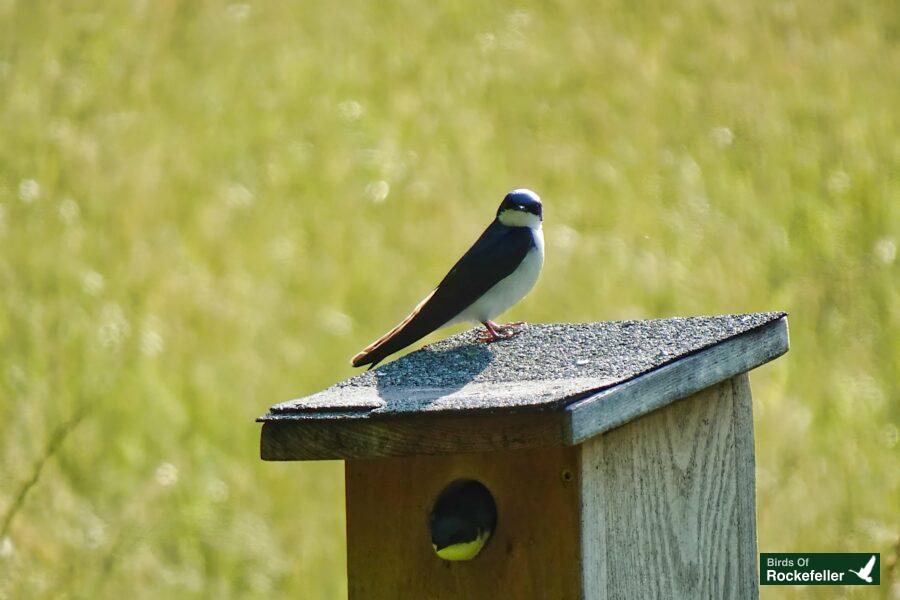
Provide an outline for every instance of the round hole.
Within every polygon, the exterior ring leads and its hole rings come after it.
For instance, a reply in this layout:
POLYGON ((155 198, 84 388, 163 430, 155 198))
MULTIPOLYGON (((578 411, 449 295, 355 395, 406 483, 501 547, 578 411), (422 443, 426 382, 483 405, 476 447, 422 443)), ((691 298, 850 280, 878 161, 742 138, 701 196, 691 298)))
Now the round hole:
POLYGON ((462 479, 453 482, 443 489, 435 501, 430 514, 429 523, 432 546, 436 554, 444 560, 455 561, 471 560, 477 556, 492 535, 497 523, 497 511, 494 499, 489 490, 480 482, 468 479, 462 479))
POLYGON ((569 469, 564 469, 561 474, 561 479, 565 482, 571 482, 574 476, 572 472, 573 471, 567 470, 569 469))

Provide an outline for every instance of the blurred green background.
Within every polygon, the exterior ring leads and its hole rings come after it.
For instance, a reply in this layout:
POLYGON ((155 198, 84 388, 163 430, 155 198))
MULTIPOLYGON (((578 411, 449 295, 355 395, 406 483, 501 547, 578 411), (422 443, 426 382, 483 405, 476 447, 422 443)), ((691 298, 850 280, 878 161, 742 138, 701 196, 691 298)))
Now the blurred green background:
MULTIPOLYGON (((759 549, 766 551, 881 551, 883 587, 865 596, 900 597, 897 568, 900 491, 900 259, 900 8, 894 0, 660 1, 627 0, 494 3, 475 1, 302 3, 147 0, 62 2, 0 1, 0 598, 201 597, 341 598, 346 594, 341 463, 267 464, 258 460, 258 416, 271 404, 307 393, 352 374, 348 358, 404 315, 482 231, 506 190, 526 185, 544 198, 547 260, 541 282, 506 318, 536 321, 581 321, 783 309, 790 311, 792 352, 753 374, 757 439, 759 549)), ((842 588, 768 588, 765 597, 842 596, 842 588)))

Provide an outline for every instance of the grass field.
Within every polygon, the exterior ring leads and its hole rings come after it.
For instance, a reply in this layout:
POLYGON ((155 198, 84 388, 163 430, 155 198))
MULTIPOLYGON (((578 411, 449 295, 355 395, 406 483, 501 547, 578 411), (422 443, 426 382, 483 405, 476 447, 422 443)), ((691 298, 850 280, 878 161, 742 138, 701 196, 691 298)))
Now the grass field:
MULTIPOLYGON (((762 551, 881 551, 883 586, 865 597, 900 597, 897 561, 900 514, 900 107, 900 8, 893 0, 698 1, 425 2, 235 3, 158 0, 64 2, 0 0, 0 598, 339 598, 345 595, 341 464, 268 464, 258 461, 258 416, 272 403, 310 392, 353 373, 347 359, 417 303, 487 223, 507 189, 530 186, 544 198, 547 259, 542 281, 507 317, 536 321, 577 321, 784 309, 790 311, 792 352, 755 373, 759 546, 762 551)), ((843 596, 841 588, 763 590, 767 597, 843 596)))

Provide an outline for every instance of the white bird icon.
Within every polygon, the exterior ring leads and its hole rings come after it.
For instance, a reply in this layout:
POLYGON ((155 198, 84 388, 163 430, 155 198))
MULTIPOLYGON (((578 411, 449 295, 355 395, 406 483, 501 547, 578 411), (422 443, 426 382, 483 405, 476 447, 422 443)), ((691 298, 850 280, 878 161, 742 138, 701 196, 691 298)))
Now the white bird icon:
POLYGON ((847 571, 854 573, 861 579, 868 583, 872 583, 872 578, 870 575, 875 564, 876 560, 876 556, 872 555, 868 562, 863 568, 858 571, 851 569, 847 571))

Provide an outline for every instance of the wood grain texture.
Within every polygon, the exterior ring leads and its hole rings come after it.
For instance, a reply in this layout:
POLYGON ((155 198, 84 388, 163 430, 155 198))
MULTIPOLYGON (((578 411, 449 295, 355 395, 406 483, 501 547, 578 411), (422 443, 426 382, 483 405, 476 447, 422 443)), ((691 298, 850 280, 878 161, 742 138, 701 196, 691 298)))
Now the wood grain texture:
POLYGON ((261 457, 265 460, 316 460, 342 458, 347 459, 415 455, 426 455, 513 450, 563 445, 564 417, 563 413, 545 413, 534 412, 521 414, 469 415, 446 417, 435 415, 406 416, 376 420, 372 419, 336 421, 327 420, 285 421, 264 422, 261 440, 261 457))
POLYGON ((542 450, 368 460, 351 460, 346 462, 347 528, 349 594, 350 600, 409 599, 464 599, 533 598, 574 599, 580 597, 578 448, 559 447, 542 450), (445 562, 435 555, 429 542, 428 517, 433 501, 447 484, 459 478, 473 478, 485 484, 494 496, 498 510, 498 528, 478 557, 468 562, 445 562))
POLYGON ((752 592, 744 597, 758 598, 758 581, 756 509, 755 460, 755 434, 753 422, 752 396, 749 375, 745 373, 731 379, 735 434, 735 472, 738 496, 737 521, 738 551, 740 556, 747 557, 752 556, 754 560, 743 560, 737 564, 739 583, 752 592))
POLYGON ((586 599, 668 598, 757 598, 752 412, 747 375, 741 375, 588 441, 581 446, 580 478, 582 483, 582 576, 586 599))
POLYGON ((577 444, 591 437, 622 425, 671 403, 763 364, 787 352, 789 346, 787 324, 787 319, 783 317, 751 331, 720 343, 571 404, 565 408, 569 420, 566 443, 577 444))

